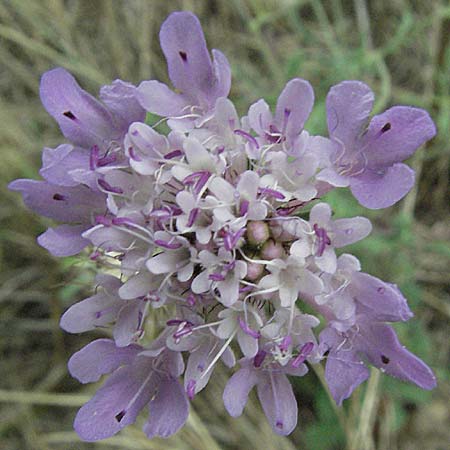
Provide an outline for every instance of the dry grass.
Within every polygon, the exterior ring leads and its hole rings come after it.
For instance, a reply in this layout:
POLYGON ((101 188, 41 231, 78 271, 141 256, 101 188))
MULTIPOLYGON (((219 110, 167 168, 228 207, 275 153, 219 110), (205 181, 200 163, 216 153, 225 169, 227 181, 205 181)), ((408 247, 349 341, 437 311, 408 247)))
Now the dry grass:
MULTIPOLYGON (((193 0, 189 1, 139 0, 3 0, 0 5, 0 150, 3 158, 0 168, 2 202, 0 208, 0 351, 3 359, 0 368, 0 450, 165 449, 292 449, 415 450, 448 448, 450 415, 447 407, 450 399, 448 326, 450 316, 448 274, 450 251, 449 238, 448 193, 450 125, 450 50, 449 41, 450 9, 444 0, 317 1, 309 0, 193 0), (233 67, 234 83, 231 96, 244 114, 246 105, 262 96, 273 102, 286 81, 295 75, 311 80, 316 92, 316 109, 308 124, 314 132, 324 132, 324 100, 328 87, 343 79, 361 79, 371 85, 377 94, 377 112, 395 102, 428 108, 438 126, 440 135, 412 160, 418 174, 417 188, 399 206, 387 212, 369 214, 376 225, 374 236, 355 249, 367 271, 399 284, 410 299, 417 318, 398 330, 406 343, 435 368, 440 381, 438 389, 430 395, 374 373, 366 387, 358 390, 345 409, 334 409, 320 383, 320 369, 295 383, 300 406, 300 426, 289 439, 273 435, 254 397, 239 421, 227 417, 220 400, 227 373, 219 369, 207 391, 194 400, 188 425, 170 440, 147 440, 137 427, 130 427, 112 439, 94 444, 82 444, 70 428, 76 405, 82 404, 93 389, 84 390, 66 374, 65 364, 71 352, 81 347, 87 338, 64 335, 58 328, 58 317, 69 304, 86 296, 93 269, 77 257, 57 262, 36 245, 35 238, 49 224, 24 210, 19 197, 8 192, 5 184, 16 177, 37 177, 42 146, 54 146, 62 140, 56 126, 40 105, 38 91, 40 74, 59 64, 73 72, 85 88, 95 93, 101 84, 119 78, 135 82, 153 78, 168 81, 157 37, 159 26, 170 10, 191 9, 201 18, 210 46, 225 51, 233 67)), ((329 197, 339 215, 361 214, 361 209, 345 193, 329 197)))

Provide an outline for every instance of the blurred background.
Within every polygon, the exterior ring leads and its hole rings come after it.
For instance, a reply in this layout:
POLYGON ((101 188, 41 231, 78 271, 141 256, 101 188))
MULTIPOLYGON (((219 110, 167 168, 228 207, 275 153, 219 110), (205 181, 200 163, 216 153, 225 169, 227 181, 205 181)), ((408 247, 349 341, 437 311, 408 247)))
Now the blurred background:
POLYGON ((450 439, 450 342, 449 338, 450 296, 448 270, 450 264, 449 181, 450 138, 450 6, 445 0, 197 0, 186 1, 170 0, 1 0, 0 5, 0 145, 1 156, 0 249, 0 450, 170 449, 205 450, 225 449, 390 450, 448 450, 450 439), (416 316, 409 322, 396 327, 402 341, 434 369, 440 383, 434 392, 426 392, 373 371, 369 382, 359 388, 340 410, 334 406, 321 382, 322 373, 313 371, 294 383, 299 405, 299 426, 289 438, 274 436, 253 393, 244 415, 238 420, 228 417, 220 398, 228 373, 217 369, 208 388, 194 399, 187 427, 169 440, 148 440, 140 430, 141 422, 106 441, 93 444, 81 443, 71 428, 76 411, 98 386, 81 386, 67 374, 66 363, 71 354, 100 333, 84 336, 65 335, 58 327, 59 317, 70 304, 89 296, 95 268, 84 256, 55 260, 34 242, 50 223, 25 210, 19 195, 8 192, 5 184, 18 177, 38 178, 42 147, 53 147, 64 141, 56 125, 40 104, 38 94, 40 74, 56 65, 70 69, 84 88, 96 95, 100 85, 119 78, 136 83, 154 78, 167 82, 166 66, 158 42, 159 27, 169 12, 181 9, 193 10, 201 19, 210 48, 220 48, 229 58, 233 72, 232 98, 242 116, 251 103, 263 96, 273 104, 284 85, 292 76, 310 80, 316 92, 316 106, 306 128, 313 133, 326 133, 324 98, 330 86, 344 79, 359 79, 370 85, 376 94, 375 114, 396 103, 428 109, 440 133, 409 161, 417 173, 417 186, 402 202, 389 210, 365 212, 346 191, 327 195, 338 217, 366 215, 374 222, 373 235, 348 249, 362 260, 363 270, 400 286, 416 316))

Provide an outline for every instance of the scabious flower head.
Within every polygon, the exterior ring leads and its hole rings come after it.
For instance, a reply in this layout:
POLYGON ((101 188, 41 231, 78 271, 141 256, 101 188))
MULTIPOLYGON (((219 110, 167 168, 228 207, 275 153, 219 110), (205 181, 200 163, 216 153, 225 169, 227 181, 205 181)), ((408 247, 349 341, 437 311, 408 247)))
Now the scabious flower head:
POLYGON ((207 384, 219 360, 232 369, 236 364, 236 352, 240 355, 239 368, 228 381, 223 394, 224 406, 234 418, 242 413, 253 386, 274 432, 288 435, 297 425, 297 403, 288 376, 304 377, 310 365, 325 361, 325 377, 334 400, 340 405, 369 374, 369 363, 393 376, 431 390, 437 382, 430 368, 400 344, 389 322, 406 321, 413 315, 397 287, 362 272, 358 259, 346 253, 337 257, 334 250, 361 240, 371 232, 371 224, 365 217, 333 218, 329 204, 317 200, 334 187, 348 186, 360 203, 372 209, 390 206, 407 193, 413 184, 413 171, 401 162, 435 134, 434 124, 423 109, 396 106, 367 122, 374 96, 365 84, 350 80, 333 87, 327 97, 329 138, 312 135, 303 129, 314 103, 313 89, 307 81, 297 78, 288 82, 279 97, 274 112, 262 98, 249 107, 247 116, 240 118, 228 97, 232 73, 224 55, 215 49, 210 56, 198 19, 190 12, 172 13, 161 27, 160 39, 174 90, 156 80, 144 81, 137 87, 119 80, 101 89, 99 102, 81 89, 69 73, 60 68, 45 73, 41 81, 41 101, 55 119, 69 142, 43 152, 42 181, 16 180, 9 187, 22 193, 25 202, 33 211, 62 223, 38 237, 38 242, 56 256, 76 255, 89 246, 91 259, 108 272, 97 275, 95 294, 70 307, 61 318, 61 327, 74 334, 98 328, 111 329, 111 339, 96 339, 71 357, 68 370, 83 383, 94 382, 109 373, 106 382, 76 416, 74 428, 83 440, 92 441, 107 438, 133 422, 146 405, 151 413, 143 429, 148 436, 169 436, 184 426, 191 401, 207 384), (159 115, 171 129, 163 135, 145 121, 146 111, 159 115), (161 322, 147 320, 156 308, 161 322), (319 315, 325 323, 318 334, 319 315))

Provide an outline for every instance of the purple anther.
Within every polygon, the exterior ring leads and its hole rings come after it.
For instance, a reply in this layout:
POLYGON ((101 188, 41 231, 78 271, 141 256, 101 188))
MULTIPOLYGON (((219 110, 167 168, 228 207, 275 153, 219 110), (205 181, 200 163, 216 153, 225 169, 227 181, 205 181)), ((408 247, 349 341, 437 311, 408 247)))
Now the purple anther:
POLYGON ((314 347, 314 343, 312 342, 307 342, 301 347, 298 355, 292 360, 291 365, 292 367, 297 368, 303 363, 310 354, 312 351, 314 347))
POLYGON ((174 150, 168 153, 164 156, 164 159, 168 159, 166 160, 172 159, 176 157, 182 156, 183 154, 183 152, 181 150, 177 149, 178 150, 174 150))
POLYGON ((192 379, 190 379, 187 384, 186 388, 186 392, 189 399, 192 400, 194 399, 195 393, 196 381, 192 379))
POLYGON ((106 155, 101 158, 100 157, 97 161, 97 165, 98 167, 102 167, 108 165, 108 164, 116 162, 117 158, 115 154, 111 153, 113 154, 106 155))
POLYGON ((249 201, 245 200, 244 200, 240 202, 239 212, 240 216, 243 216, 247 214, 249 207, 249 201))
POLYGON ((186 321, 182 319, 171 319, 166 322, 167 327, 168 326, 177 326, 186 321))
POLYGON ((112 225, 112 223, 111 219, 105 216, 97 215, 94 220, 95 221, 95 225, 99 225, 100 224, 108 227, 112 225))
POLYGON ((284 206, 277 209, 277 214, 284 217, 290 215, 295 212, 298 208, 302 207, 302 206, 306 203, 298 200, 293 200, 288 202, 287 206, 284 206))
POLYGON ((219 273, 213 273, 208 276, 209 281, 210 280, 215 281, 223 281, 225 280, 225 276, 219 273))
POLYGON ((323 228, 318 227, 318 225, 314 223, 313 228, 317 238, 318 245, 317 256, 322 256, 326 248, 326 246, 331 244, 331 241, 325 229, 323 228))
POLYGON ((102 179, 98 179, 98 183, 100 187, 106 191, 117 194, 123 194, 123 190, 119 187, 114 187, 112 186, 104 180, 102 179))
POLYGON ((237 244, 240 238, 244 235, 246 230, 244 226, 243 228, 242 228, 232 235, 231 240, 231 248, 234 248, 237 244))
POLYGON ((232 237, 230 233, 228 232, 227 231, 223 238, 224 240, 224 246, 227 251, 231 251, 233 247, 232 242, 232 237))
POLYGON ((134 221, 132 219, 125 217, 114 217, 112 220, 112 224, 118 226, 124 225, 127 226, 131 226, 135 225, 134 221))
POLYGON ((280 192, 273 189, 267 188, 259 188, 258 192, 262 195, 265 196, 276 198, 276 199, 281 200, 285 199, 285 195, 280 192))
POLYGON ((139 135, 139 131, 136 129, 135 129, 130 133, 134 136, 138 136, 139 135))
POLYGON ((179 207, 172 205, 174 206, 169 206, 170 212, 171 210, 172 215, 177 216, 182 214, 183 212, 179 207))
POLYGON ((193 191, 195 195, 198 195, 201 191, 205 185, 208 181, 211 175, 209 172, 205 171, 203 172, 202 172, 195 186, 194 187, 193 191))
POLYGON ((239 293, 245 293, 250 291, 254 288, 252 286, 248 285, 246 286, 240 287, 239 289, 239 293))
POLYGON ((278 144, 284 141, 286 139, 285 138, 282 134, 274 125, 270 125, 268 133, 265 133, 265 136, 268 141, 273 144, 278 144))
POLYGON ((238 135, 244 138, 249 142, 257 149, 259 149, 259 145, 255 137, 243 130, 239 129, 235 129, 234 132, 234 134, 238 135))
POLYGON ((195 172, 185 177, 182 182, 185 185, 192 185, 196 182, 199 177, 201 172, 195 172))
POLYGON ((228 263, 223 266, 223 269, 227 272, 234 270, 236 263, 235 259, 234 261, 233 259, 232 261, 228 263))
POLYGON ((90 170, 95 170, 97 166, 99 158, 99 147, 96 145, 95 145, 91 148, 90 153, 89 162, 90 170))
POLYGON ((263 350, 260 350, 255 356, 253 360, 253 364, 255 368, 257 368, 261 367, 262 363, 263 363, 265 358, 267 354, 267 352, 263 350))
POLYGON ((225 150, 225 146, 222 145, 216 148, 216 154, 218 155, 222 154, 225 150))
POLYGON ((255 339, 259 339, 261 336, 260 332, 255 330, 251 329, 242 317, 239 317, 238 320, 240 326, 243 331, 248 335, 254 338, 255 339))
POLYGON ((168 249, 173 250, 180 248, 182 245, 181 243, 176 241, 174 242, 166 241, 158 239, 154 241, 155 245, 168 249))
POLYGON ((101 253, 99 251, 95 251, 93 252, 92 252, 90 256, 89 255, 90 260, 95 261, 101 256, 101 253))
POLYGON ((284 337, 281 343, 280 345, 279 343, 279 348, 282 352, 286 352, 291 344, 292 343, 292 339, 290 335, 288 335, 284 337))
POLYGON ((279 420, 277 420, 276 425, 277 428, 282 429, 283 429, 283 422, 279 420))
POLYGON ((186 300, 187 304, 190 306, 195 306, 196 302, 196 300, 195 295, 191 293, 192 294, 189 294, 186 300))
POLYGON ((142 159, 136 152, 134 148, 135 147, 130 146, 128 149, 129 157, 135 161, 142 161, 142 159))
POLYGON ((198 216, 199 212, 199 208, 196 208, 192 209, 189 215, 187 223, 187 227, 191 227, 195 222, 198 216))
POLYGON ((163 219, 169 219, 172 215, 171 210, 169 209, 154 209, 149 215, 150 217, 155 218, 160 220, 163 219))

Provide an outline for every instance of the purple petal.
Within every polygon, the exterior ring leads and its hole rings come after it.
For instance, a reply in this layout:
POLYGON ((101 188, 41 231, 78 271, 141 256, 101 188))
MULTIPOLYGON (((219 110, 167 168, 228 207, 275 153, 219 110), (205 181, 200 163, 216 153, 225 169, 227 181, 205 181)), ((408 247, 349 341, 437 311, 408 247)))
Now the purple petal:
POLYGON ((218 98, 223 97, 227 97, 230 91, 231 85, 231 69, 228 61, 225 55, 219 50, 214 49, 212 50, 213 60, 213 67, 215 76, 217 80, 216 90, 215 95, 218 98))
POLYGON ((156 396, 150 402, 149 406, 150 416, 143 428, 144 433, 150 438, 157 436, 166 438, 177 432, 185 423, 188 417, 189 411, 189 403, 183 388, 177 380, 169 378, 162 380, 159 384, 156 396))
POLYGON ((279 97, 277 104, 275 117, 280 127, 284 129, 286 136, 294 139, 303 129, 305 123, 311 113, 314 101, 314 93, 310 83, 302 79, 297 78, 288 82, 279 97))
POLYGON ((417 108, 402 106, 395 106, 381 114, 373 117, 368 128, 367 132, 363 137, 360 145, 366 147, 364 153, 369 167, 376 168, 386 167, 405 160, 413 154, 417 148, 436 135, 436 129, 434 124, 428 113, 424 110, 417 108))
POLYGON ((293 392, 292 387, 287 377, 283 373, 267 372, 263 380, 258 383, 257 388, 257 393, 265 414, 272 428, 277 434, 284 435, 288 435, 293 431, 297 424, 298 409, 296 399, 293 392))
POLYGON ((371 221, 364 217, 353 217, 355 218, 341 219, 334 221, 334 231, 335 235, 332 243, 335 248, 339 248, 356 242, 368 236, 372 230, 371 221))
POLYGON ((103 327, 116 320, 118 314, 123 305, 123 301, 119 298, 105 292, 99 292, 99 293, 73 305, 65 312, 61 318, 60 325, 64 330, 70 333, 80 333, 91 330, 97 327, 103 327))
POLYGON ((326 102, 328 130, 331 137, 341 142, 348 151, 352 150, 357 138, 366 124, 368 118, 373 106, 374 97, 373 93, 369 87, 360 81, 344 81, 332 87, 327 96, 326 102))
POLYGON ((43 166, 39 172, 42 177, 50 183, 62 186, 75 186, 80 183, 72 177, 70 172, 74 170, 78 170, 82 169, 89 170, 89 152, 83 149, 77 148, 67 144, 59 145, 56 149, 45 148, 43 152, 43 166))
POLYGON ((110 85, 106 85, 101 88, 99 97, 112 113, 114 113, 116 125, 124 134, 127 131, 130 124, 134 122, 144 122, 146 114, 144 110, 139 103, 136 97, 137 91, 136 87, 131 83, 120 80, 116 80, 110 85))
POLYGON ((138 338, 142 330, 143 310, 145 305, 144 302, 137 300, 130 300, 123 306, 118 314, 117 322, 114 328, 114 334, 113 332, 114 339, 118 347, 124 347, 130 345, 137 338, 138 338))
POLYGON ((343 400, 349 397, 356 388, 369 377, 370 373, 369 369, 365 366, 357 355, 355 350, 349 348, 350 343, 343 343, 344 338, 337 335, 335 331, 329 328, 325 328, 320 335, 320 344, 326 346, 331 349, 326 361, 325 372, 325 377, 331 394, 337 405, 342 405, 343 400))
POLYGON ((9 189, 20 192, 23 196, 23 200, 27 207, 39 214, 59 221, 89 223, 92 214, 94 210, 101 211, 105 208, 105 196, 90 189, 84 186, 69 187, 53 185, 44 181, 31 180, 25 179, 18 179, 9 184, 9 189))
POLYGON ((405 164, 399 163, 395 164, 379 174, 367 170, 361 175, 352 178, 350 186, 353 194, 360 204, 371 209, 379 209, 391 206, 404 197, 410 190, 413 186, 415 181, 415 172, 405 164))
POLYGON ((79 410, 74 423, 74 427, 80 438, 86 441, 95 441, 111 437, 127 425, 134 423, 138 414, 151 399, 157 388, 158 374, 152 370, 152 358, 138 357, 133 365, 121 367, 115 371, 97 392, 94 397, 79 410))
POLYGON ((211 363, 220 347, 219 345, 214 351, 216 341, 212 339, 204 342, 197 348, 193 351, 191 353, 188 359, 186 370, 184 377, 185 381, 185 388, 187 387, 187 383, 191 380, 196 381, 195 389, 195 393, 200 392, 205 387, 209 380, 213 371, 211 368, 207 374, 205 371, 211 363))
POLYGON ((187 99, 185 96, 175 93, 166 85, 155 80, 151 80, 142 82, 137 89, 137 97, 140 103, 147 111, 164 117, 175 116, 182 114, 188 104, 187 99))
POLYGON ((379 279, 368 274, 360 272, 354 272, 349 289, 354 300, 362 304, 370 310, 370 314, 378 320, 383 322, 408 321, 413 315, 407 304, 406 300, 396 286, 386 283, 379 279))
POLYGON ((228 413, 233 417, 237 417, 241 415, 248 400, 248 396, 251 390, 256 384, 258 381, 258 371, 245 367, 237 371, 227 382, 223 395, 223 399, 224 405, 228 413))
POLYGON ((173 12, 162 25, 160 33, 160 41, 162 49, 167 61, 169 76, 174 86, 188 96, 195 99, 203 96, 211 90, 214 78, 212 65, 201 26, 197 17, 192 12, 173 12))
POLYGON ((114 341, 107 339, 99 339, 92 342, 74 354, 73 354, 68 363, 68 368, 71 375, 82 383, 89 383, 98 381, 102 375, 110 373, 123 365, 130 365, 138 353, 142 351, 142 347, 135 345, 131 345, 127 347, 120 348, 115 345, 114 341))
POLYGON ((40 245, 45 248, 54 256, 60 257, 76 255, 82 251, 90 242, 80 236, 86 229, 86 225, 62 225, 57 227, 49 229, 38 237, 37 240, 40 245))
POLYGON ((89 148, 96 143, 102 142, 104 138, 111 140, 117 132, 115 132, 111 116, 105 107, 89 94, 80 88, 74 77, 64 69, 58 68, 46 72, 42 77, 40 88, 41 101, 48 112, 58 123, 65 137, 72 142, 85 148, 89 148))
POLYGON ((436 387, 436 378, 431 369, 421 360, 401 345, 394 330, 391 326, 379 323, 374 323, 360 328, 360 336, 358 340, 358 344, 360 351, 366 354, 370 363, 392 376, 415 384, 424 389, 430 390, 436 387))

